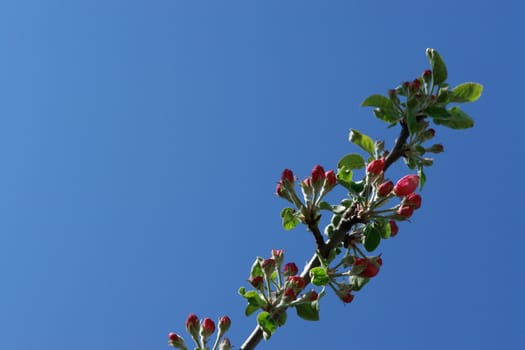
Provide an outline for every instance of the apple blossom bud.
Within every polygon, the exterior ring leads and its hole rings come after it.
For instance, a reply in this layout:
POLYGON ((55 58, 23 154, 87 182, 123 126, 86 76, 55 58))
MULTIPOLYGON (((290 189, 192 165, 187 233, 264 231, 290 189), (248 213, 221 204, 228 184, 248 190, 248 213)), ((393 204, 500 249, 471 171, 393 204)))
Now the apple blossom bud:
POLYGON ((414 174, 410 174, 403 177, 398 181, 394 187, 394 191, 396 195, 402 197, 414 192, 417 188, 419 184, 419 176, 414 174))
POLYGON ((428 81, 429 83, 432 77, 432 71, 430 70, 425 70, 422 74, 423 80, 428 83, 428 81))
POLYGON ((232 348, 232 346, 230 340, 227 338, 223 338, 219 346, 219 350, 231 350, 232 348))
POLYGON ((420 89, 420 81, 417 79, 415 79, 410 85, 411 89, 413 89, 415 91, 420 89))
POLYGON ((404 218, 408 218, 412 216, 413 212, 413 208, 412 207, 407 205, 402 205, 404 206, 399 207, 397 211, 397 214, 402 217, 404 218))
POLYGON ((316 291, 312 290, 305 294, 304 295, 304 299, 311 302, 317 300, 318 298, 318 293, 316 291))
POLYGON ((354 266, 361 270, 362 271, 357 274, 361 277, 371 278, 377 275, 379 271, 379 266, 375 264, 371 260, 357 257, 355 259, 354 266))
POLYGON ((420 138, 421 142, 423 142, 432 139, 435 135, 435 130, 432 128, 426 130, 421 134, 420 138))
POLYGON ((271 253, 272 257, 274 260, 277 267, 278 267, 279 269, 282 264, 284 257, 284 250, 282 249, 272 249, 271 253))
POLYGON ((291 262, 284 265, 283 270, 284 276, 286 276, 287 277, 296 275, 298 272, 298 268, 295 263, 291 262))
POLYGON ((287 280, 286 284, 291 287, 297 290, 302 290, 305 286, 306 284, 304 279, 300 276, 288 276, 286 282, 287 280))
POLYGON ((317 182, 325 179, 325 172, 323 167, 319 165, 316 165, 313 169, 311 173, 311 176, 312 182, 317 182))
POLYGON ((388 196, 392 191, 394 187, 394 185, 392 181, 387 181, 389 182, 384 182, 378 186, 377 191, 378 195, 382 197, 388 196))
POLYGON ((292 183, 294 182, 294 177, 293 172, 289 169, 284 169, 282 173, 281 180, 282 183, 285 183, 285 181, 289 181, 287 182, 292 183))
POLYGON ((168 334, 168 344, 173 347, 177 349, 187 350, 187 348, 184 342, 184 339, 177 334, 172 332, 168 334))
POLYGON ((221 335, 227 332, 231 325, 231 321, 229 317, 227 316, 223 316, 219 319, 218 324, 219 332, 221 335))
POLYGON ((256 289, 261 289, 263 285, 263 281, 264 281, 262 276, 250 276, 249 280, 248 280, 251 285, 256 289))
POLYGON ((325 191, 327 192, 330 190, 337 184, 337 180, 335 172, 333 170, 329 170, 329 171, 325 173, 325 191))
POLYGON ((406 196, 404 201, 405 205, 409 205, 410 206, 414 209, 419 209, 421 206, 422 199, 420 195, 415 193, 412 193, 406 196))
POLYGON ((194 314, 189 314, 185 324, 187 330, 189 334, 191 334, 194 338, 198 336, 200 329, 200 325, 198 317, 194 314))
POLYGON ((374 160, 368 164, 366 169, 367 173, 373 174, 376 175, 380 174, 384 169, 385 165, 385 161, 382 157, 381 159, 374 160))
POLYGON ((435 144, 425 150, 428 152, 433 153, 442 153, 444 150, 444 148, 442 144, 435 144))
POLYGON ((269 259, 265 259, 262 263, 261 266, 265 274, 265 275, 269 277, 275 270, 275 265, 276 267, 275 261, 274 259, 268 258, 269 259))
POLYGON ((354 297, 354 295, 349 292, 347 294, 340 296, 340 299, 345 303, 351 303, 353 301, 354 297))
POLYGON ((399 230, 397 223, 393 220, 391 220, 389 221, 390 229, 390 237, 393 237, 398 234, 399 230))
POLYGON ((284 292, 284 297, 285 301, 289 302, 295 300, 296 298, 296 293, 293 288, 289 287, 290 288, 286 288, 284 292))
POLYGON ((201 332, 200 332, 202 337, 205 338, 209 337, 210 335, 214 333, 215 329, 215 325, 214 321, 209 318, 206 318, 202 320, 201 325, 201 332))

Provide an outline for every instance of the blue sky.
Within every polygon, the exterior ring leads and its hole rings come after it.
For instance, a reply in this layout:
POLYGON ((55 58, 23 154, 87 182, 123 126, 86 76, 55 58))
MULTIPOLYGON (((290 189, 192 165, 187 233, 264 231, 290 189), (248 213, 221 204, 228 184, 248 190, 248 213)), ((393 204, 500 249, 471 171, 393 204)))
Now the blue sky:
MULTIPOLYGON (((381 246, 384 264, 380 274, 346 307, 330 294, 321 304, 321 322, 310 323, 293 316, 261 349, 365 348, 370 349, 521 349, 525 322, 522 246, 525 242, 521 228, 523 139, 523 107, 525 68, 523 5, 518 1, 266 1, 93 0, 89 1, 3 0, 0 5, 0 342, 4 349, 167 349, 167 332, 182 332, 188 313, 215 318, 227 313, 234 322, 229 336, 238 348, 256 322, 243 316, 244 302, 235 292, 245 281, 255 256, 268 257, 271 248, 284 248, 289 261, 306 262, 314 249, 312 237, 301 227, 289 232, 281 230, 279 212, 286 203, 273 194, 283 168, 291 168, 300 177, 306 177, 316 163, 333 169, 342 155, 357 151, 347 140, 349 127, 392 144, 395 133, 358 104, 369 94, 382 93, 428 68, 424 48, 435 47, 447 62, 450 84, 477 80, 486 87, 481 100, 465 108, 475 119, 476 127, 463 132, 438 128, 436 139, 445 145, 446 152, 437 156, 423 193, 423 204, 411 223, 400 224, 401 233, 381 246)), ((398 167, 392 177, 407 173, 398 167)))

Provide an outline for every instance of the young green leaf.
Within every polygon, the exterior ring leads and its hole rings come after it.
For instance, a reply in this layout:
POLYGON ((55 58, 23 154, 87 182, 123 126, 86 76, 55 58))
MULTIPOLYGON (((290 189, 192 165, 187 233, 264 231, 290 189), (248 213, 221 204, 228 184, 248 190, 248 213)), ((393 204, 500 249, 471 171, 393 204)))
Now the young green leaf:
POLYGON ((311 269, 309 273, 311 278, 312 284, 316 285, 317 286, 323 286, 329 283, 330 279, 325 268, 321 267, 316 267, 311 269))
POLYGON ((259 326, 263 330, 265 338, 265 339, 269 339, 271 336, 275 331, 277 327, 277 325, 276 321, 272 318, 271 314, 265 311, 262 312, 257 315, 257 322, 259 326))
POLYGON ((473 102, 479 99, 481 95, 484 87, 480 84, 472 82, 467 82, 459 85, 454 88, 450 97, 450 101, 460 103, 469 102, 473 102))
POLYGON ((434 106, 425 109, 422 113, 423 113, 433 118, 436 118, 445 119, 450 117, 450 115, 446 109, 442 107, 434 106))
POLYGON ((290 230, 294 228, 299 224, 299 220, 296 215, 296 211, 292 208, 283 208, 282 212, 281 210, 282 225, 285 230, 290 230))
POLYGON ((473 119, 469 115, 462 111, 459 107, 455 106, 448 110, 449 114, 450 114, 450 118, 446 119, 436 118, 433 119, 436 124, 445 126, 454 129, 464 129, 473 127, 474 123, 473 119))
POLYGON ((315 302, 307 303, 302 303, 295 306, 298 316, 305 320, 312 321, 318 321, 319 319, 319 305, 318 301, 313 301, 315 302))
POLYGON ((351 129, 349 136, 349 140, 360 147, 365 151, 371 155, 373 156, 374 154, 375 149, 374 142, 369 136, 365 135, 354 129, 351 129))
POLYGON ((364 168, 365 164, 364 159, 358 154, 348 154, 339 160, 338 165, 338 169, 342 168, 351 170, 364 168))
POLYGON ((259 309, 259 306, 254 305, 250 304, 248 304, 245 309, 245 316, 249 316, 259 309))
POLYGON ((431 48, 426 49, 426 53, 430 63, 432 71, 434 84, 438 85, 442 83, 446 80, 448 75, 446 66, 443 60, 436 50, 431 48))
POLYGON ((364 230, 362 239, 362 243, 365 248, 368 252, 372 252, 373 251, 379 246, 381 239, 381 231, 374 225, 367 225, 364 230))
POLYGON ((368 97, 361 103, 361 107, 365 107, 369 106, 372 107, 376 107, 386 109, 394 109, 394 106, 392 101, 388 98, 382 95, 378 94, 375 94, 368 97))
POLYGON ((418 129, 417 120, 416 116, 414 114, 411 109, 407 109, 407 124, 410 134, 412 134, 416 133, 418 129))

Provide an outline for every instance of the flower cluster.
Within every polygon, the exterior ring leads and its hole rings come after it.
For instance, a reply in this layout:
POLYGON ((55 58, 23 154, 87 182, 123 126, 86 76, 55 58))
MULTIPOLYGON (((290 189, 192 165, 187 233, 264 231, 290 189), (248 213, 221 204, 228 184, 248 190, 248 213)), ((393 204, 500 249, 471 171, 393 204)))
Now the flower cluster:
MULTIPOLYGON (((196 350, 203 350, 208 349, 206 345, 211 335, 215 332, 216 328, 215 322, 211 319, 207 317, 200 321, 198 317, 194 314, 190 314, 186 320, 185 326, 187 331, 191 336, 196 345, 196 350)), ((231 321, 228 316, 221 316, 218 321, 218 331, 213 349, 228 350, 232 348, 232 346, 229 339, 224 337, 224 335, 230 327, 231 321)), ((174 348, 186 350, 188 349, 183 338, 177 334, 172 332, 168 334, 168 344, 174 348)))

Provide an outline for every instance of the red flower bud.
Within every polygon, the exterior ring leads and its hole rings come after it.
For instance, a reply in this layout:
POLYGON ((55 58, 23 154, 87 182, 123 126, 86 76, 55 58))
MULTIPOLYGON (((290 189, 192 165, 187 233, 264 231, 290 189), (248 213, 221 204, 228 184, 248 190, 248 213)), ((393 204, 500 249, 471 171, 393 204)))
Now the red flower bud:
POLYGON ((318 293, 316 291, 312 290, 310 291, 304 295, 304 298, 308 301, 314 301, 318 299, 318 293))
POLYGON ((354 266, 360 267, 364 267, 364 268, 359 274, 359 276, 369 278, 373 277, 377 275, 379 271, 379 266, 378 266, 368 259, 365 259, 357 257, 355 259, 354 266))
POLYGON ((399 229, 397 224, 394 220, 390 220, 389 222, 390 226, 390 236, 393 237, 399 232, 399 229))
POLYGON ((269 276, 274 272, 275 268, 275 260, 270 258, 267 259, 266 259, 262 262, 261 266, 266 275, 269 276))
POLYGON ((227 332, 231 325, 231 321, 229 317, 227 316, 222 316, 219 320, 218 324, 219 330, 220 333, 223 334, 226 332, 227 332))
POLYGON ((382 259, 383 258, 379 257, 375 259, 376 263, 380 266, 382 266, 383 262, 382 263, 382 259))
POLYGON ((200 328, 199 320, 197 316, 194 314, 189 314, 189 315, 186 321, 185 325, 188 332, 190 334, 193 336, 197 336, 199 332, 200 328))
POLYGON ((292 301, 296 299, 296 294, 293 288, 287 288, 286 290, 285 288, 284 296, 287 301, 292 301))
POLYGON ((281 182, 279 182, 276 187, 276 194, 281 197, 284 197, 284 193, 283 190, 284 192, 283 186, 281 182))
POLYGON ((389 182, 384 182, 378 186, 377 191, 379 196, 384 197, 389 195, 392 191, 394 187, 394 185, 392 181, 387 181, 389 182))
POLYGON ((177 342, 180 338, 180 336, 179 336, 175 333, 172 332, 168 334, 168 339, 173 342, 177 342))
POLYGON ((394 192, 395 192, 397 196, 403 197, 408 195, 409 194, 414 192, 417 188, 419 184, 419 176, 414 174, 410 174, 403 177, 398 181, 394 187, 394 192))
POLYGON ((381 173, 384 169, 385 165, 385 161, 382 157, 381 159, 374 160, 368 164, 367 169, 366 167, 367 172, 372 174, 377 175, 381 173))
POLYGON ((286 277, 295 275, 298 273, 298 269, 295 263, 291 262, 286 264, 285 264, 283 268, 283 272, 286 277))
POLYGON ((430 70, 425 70, 422 74, 422 76, 426 79, 431 77, 432 75, 432 71, 430 70))
POLYGON ((337 182, 336 174, 335 174, 333 170, 329 170, 329 171, 325 173, 326 183, 326 187, 331 188, 335 186, 337 182))
POLYGON ((290 276, 288 277, 287 278, 287 283, 289 286, 294 288, 298 290, 302 290, 305 286, 306 284, 304 280, 301 276, 290 276))
POLYGON ((407 205, 404 205, 398 208, 400 209, 397 210, 397 214, 402 217, 407 218, 411 217, 413 213, 413 209, 412 207, 407 205))
POLYGON ((254 276, 256 277, 251 276, 248 281, 255 289, 260 289, 262 285, 263 281, 263 277, 261 276, 254 276))
POLYGON ((201 327, 201 334, 206 337, 212 334, 215 330, 215 324, 213 320, 209 318, 204 318, 206 319, 202 320, 201 327))
POLYGON ((293 172, 289 169, 284 169, 282 173, 281 180, 281 182, 285 183, 285 181, 292 183, 294 182, 294 177, 293 172))
POLYGON ((410 206, 414 208, 412 209, 419 209, 421 206, 422 199, 420 195, 415 193, 411 193, 405 197, 405 201, 404 202, 405 204, 410 206))
POLYGON ((425 150, 428 152, 433 153, 442 153, 444 150, 444 148, 442 144, 435 144, 425 150))
POLYGON ((340 297, 343 302, 345 303, 349 303, 353 301, 354 297, 355 296, 350 293, 347 293, 347 294, 340 297))
POLYGON ((311 175, 311 179, 312 183, 316 183, 322 181, 324 181, 325 177, 325 172, 323 167, 319 165, 316 165, 313 169, 311 175))
POLYGON ((420 81, 417 79, 415 79, 411 84, 411 88, 414 90, 419 90, 420 86, 420 81))

